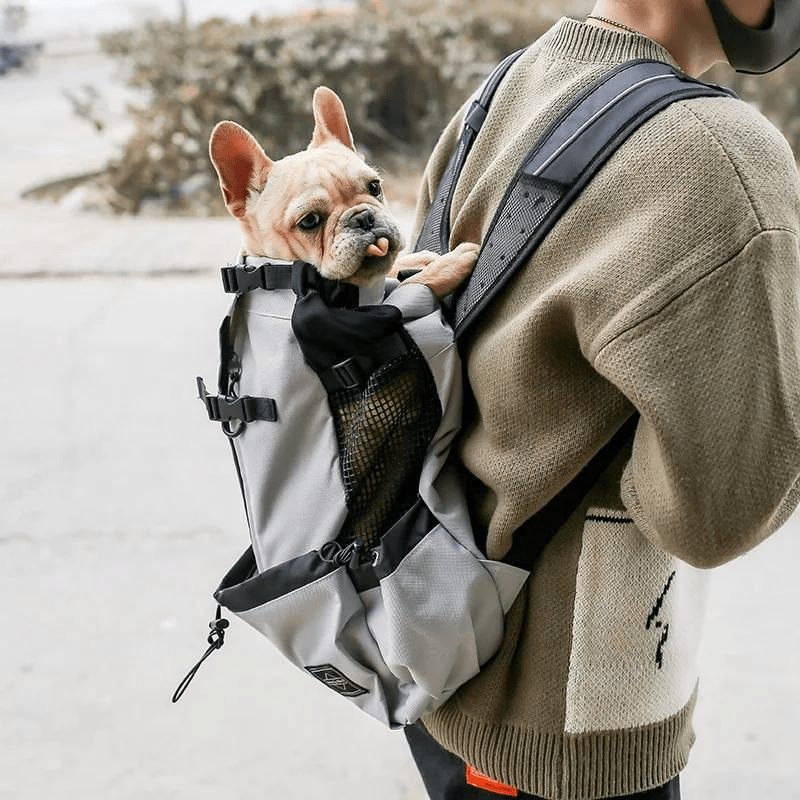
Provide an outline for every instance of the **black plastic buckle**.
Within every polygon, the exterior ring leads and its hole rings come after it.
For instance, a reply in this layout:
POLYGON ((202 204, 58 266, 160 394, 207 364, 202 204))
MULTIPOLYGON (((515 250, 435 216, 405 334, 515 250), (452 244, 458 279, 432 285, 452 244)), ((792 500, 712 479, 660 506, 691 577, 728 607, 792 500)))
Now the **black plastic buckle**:
POLYGON ((290 288, 293 264, 267 262, 257 266, 250 266, 242 263, 221 268, 221 274, 224 291, 228 293, 242 293, 256 289, 272 290, 290 288))
POLYGON ((470 128, 475 133, 479 132, 486 118, 488 111, 476 99, 473 103, 465 118, 465 126, 470 128))
POLYGON ((365 381, 368 376, 360 363, 354 356, 330 367, 330 371, 343 389, 352 389, 360 387, 365 381))
POLYGON ((221 275, 224 291, 227 293, 238 293, 238 281, 235 266, 230 265, 225 267, 221 268, 221 275))
POLYGON ((243 265, 222 267, 221 272, 224 291, 227 293, 239 293, 258 288, 263 288, 264 279, 262 267, 247 267, 243 265))
POLYGON ((237 397, 224 397, 208 394, 206 387, 202 378, 198 377, 197 382, 199 397, 205 406, 210 420, 226 423, 231 420, 239 420, 245 423, 249 423, 256 420, 267 421, 277 421, 277 406, 273 399, 248 396, 237 397))
POLYGON ((335 392, 343 389, 348 390, 358 389, 366 385, 375 371, 409 352, 409 346, 399 332, 387 336, 380 340, 380 347, 370 354, 359 354, 350 357, 318 373, 320 379, 327 392, 335 392))

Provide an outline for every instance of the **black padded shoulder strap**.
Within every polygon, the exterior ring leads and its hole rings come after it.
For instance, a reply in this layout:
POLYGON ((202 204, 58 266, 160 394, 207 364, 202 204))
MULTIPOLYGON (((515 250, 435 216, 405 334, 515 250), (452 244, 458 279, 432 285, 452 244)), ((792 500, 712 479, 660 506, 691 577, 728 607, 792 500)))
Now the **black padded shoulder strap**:
POLYGON ((416 243, 415 251, 430 250, 440 253, 446 252, 449 248, 450 227, 449 223, 453 192, 465 161, 488 113, 489 107, 497 89, 510 68, 526 50, 522 49, 507 56, 486 79, 478 99, 474 100, 465 118, 464 127, 460 138, 439 184, 428 215, 416 243))
MULTIPOLYGON (((730 90, 696 81, 661 61, 637 60, 615 67, 579 95, 545 131, 523 161, 500 203, 485 237, 475 271, 456 298, 453 323, 457 338, 462 335, 520 266, 526 262, 560 216, 617 148, 642 124, 674 101, 702 96, 735 96, 730 90)), ((504 560, 529 569, 546 543, 564 523, 633 435, 639 418, 635 413, 572 481, 514 534, 512 547, 504 560)), ((449 222, 452 197, 462 167, 477 134, 465 130, 443 177, 416 248, 445 252, 449 247, 449 222)), ((510 64, 504 62, 500 77, 493 81, 489 101, 510 64)), ((479 114, 481 125, 486 116, 489 102, 483 102, 479 114)))
MULTIPOLYGON (((634 60, 613 68, 573 100, 564 111, 545 131, 524 160, 508 188, 487 232, 478 262, 470 279, 457 296, 454 313, 454 325, 457 337, 461 336, 522 263, 527 260, 564 211, 604 163, 635 129, 674 101, 702 96, 735 96, 730 90, 695 80, 662 61, 634 60)), ((504 76, 524 51, 518 51, 505 59, 489 77, 480 96, 467 115, 463 132, 440 183, 415 248, 444 252, 449 248, 450 216, 453 193, 467 157, 486 116, 493 97, 504 76)))
POLYGON ((637 128, 671 103, 695 97, 733 95, 729 90, 692 79, 665 63, 638 59, 614 68, 575 99, 566 110, 545 132, 524 160, 497 210, 485 237, 479 259, 473 274, 456 299, 454 321, 456 336, 460 337, 513 274, 527 260, 561 215, 606 161, 637 128))

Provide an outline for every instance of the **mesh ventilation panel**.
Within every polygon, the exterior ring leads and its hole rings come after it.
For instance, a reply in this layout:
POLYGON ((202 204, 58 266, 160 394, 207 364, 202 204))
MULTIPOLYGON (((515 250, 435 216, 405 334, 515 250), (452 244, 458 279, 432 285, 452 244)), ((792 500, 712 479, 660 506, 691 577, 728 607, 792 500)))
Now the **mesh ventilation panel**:
POLYGON ((420 470, 430 443, 440 423, 442 412, 434 379, 422 354, 409 337, 409 352, 387 363, 373 373, 364 387, 337 391, 329 396, 336 429, 348 514, 339 542, 344 545, 356 540, 369 547, 377 546, 382 534, 411 508, 417 499, 420 470))

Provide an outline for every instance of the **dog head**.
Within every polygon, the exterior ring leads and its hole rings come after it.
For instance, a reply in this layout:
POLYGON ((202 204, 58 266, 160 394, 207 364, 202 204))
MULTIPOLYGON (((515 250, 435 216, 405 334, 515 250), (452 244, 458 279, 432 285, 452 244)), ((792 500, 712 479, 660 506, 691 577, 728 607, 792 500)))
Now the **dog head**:
POLYGON ((399 229, 386 209, 379 175, 356 154, 344 107, 337 95, 324 86, 314 92, 313 107, 315 125, 311 143, 305 151, 272 162, 249 132, 234 122, 219 122, 210 138, 210 157, 217 172, 226 206, 243 228, 245 254, 287 260, 302 260, 313 264, 324 277, 364 286, 372 284, 389 271, 402 245, 399 229))

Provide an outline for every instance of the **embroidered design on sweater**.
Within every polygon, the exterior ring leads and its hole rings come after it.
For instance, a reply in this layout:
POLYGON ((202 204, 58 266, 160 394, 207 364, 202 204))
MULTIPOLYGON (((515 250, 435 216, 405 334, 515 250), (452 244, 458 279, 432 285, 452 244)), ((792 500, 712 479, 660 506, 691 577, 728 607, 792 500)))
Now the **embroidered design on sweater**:
POLYGON ((659 617, 666 597, 676 575, 676 571, 673 570, 669 576, 646 621, 644 629, 649 630, 652 628, 661 630, 661 635, 656 650, 655 661, 659 670, 662 668, 664 647, 667 641, 669 633, 669 623, 664 623, 659 617))
POLYGON ((614 524, 630 524, 634 522, 630 517, 622 516, 613 516, 610 514, 587 514, 585 518, 587 521, 602 522, 614 524))
POLYGON ((625 509, 596 506, 587 509, 576 576, 569 670, 567 682, 565 732, 573 734, 647 726, 681 712, 694 691, 697 679, 697 653, 704 610, 707 573, 684 563, 655 546, 637 528, 625 509))

